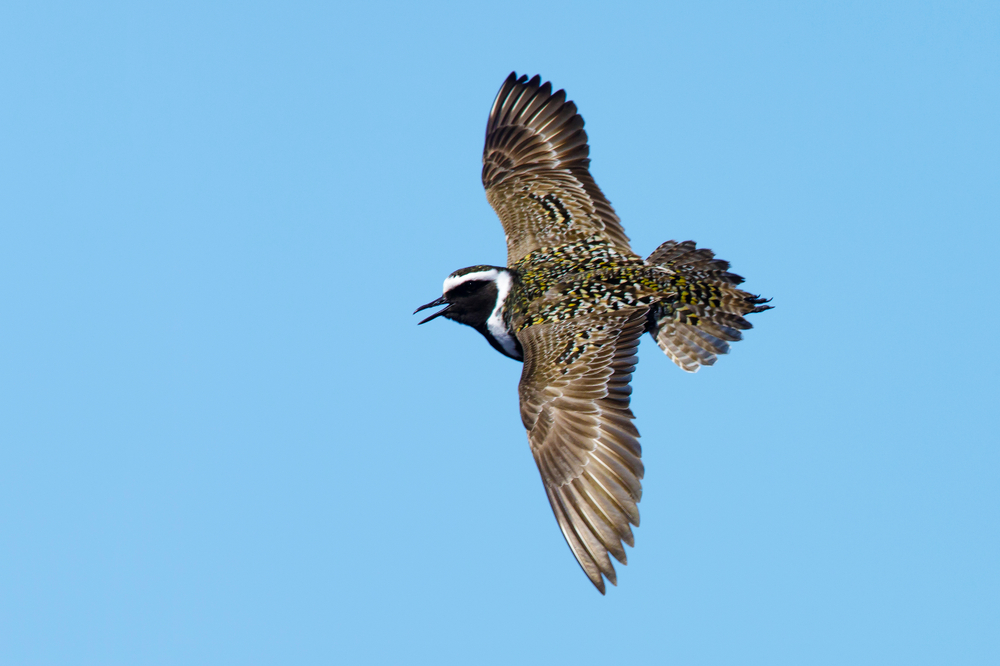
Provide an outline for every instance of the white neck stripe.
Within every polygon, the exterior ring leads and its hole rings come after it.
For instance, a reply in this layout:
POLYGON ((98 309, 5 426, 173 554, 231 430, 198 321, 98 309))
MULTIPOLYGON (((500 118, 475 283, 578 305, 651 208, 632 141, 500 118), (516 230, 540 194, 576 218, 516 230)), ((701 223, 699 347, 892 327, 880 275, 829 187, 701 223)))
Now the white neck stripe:
POLYGON ((518 359, 516 340, 503 320, 505 301, 510 292, 513 282, 511 274, 507 271, 493 271, 498 274, 495 279, 498 291, 496 305, 486 323, 488 330, 508 354, 518 359))

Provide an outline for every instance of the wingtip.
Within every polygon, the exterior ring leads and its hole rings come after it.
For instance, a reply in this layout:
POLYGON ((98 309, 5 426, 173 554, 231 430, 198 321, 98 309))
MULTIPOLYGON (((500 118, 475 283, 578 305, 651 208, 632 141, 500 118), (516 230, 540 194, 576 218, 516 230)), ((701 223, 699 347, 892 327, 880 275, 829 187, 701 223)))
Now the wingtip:
MULTIPOLYGON (((599 576, 597 580, 591 579, 592 583, 602 596, 606 596, 606 591, 605 578, 599 576)), ((610 576, 606 578, 613 586, 617 587, 617 583, 616 576, 610 576)))

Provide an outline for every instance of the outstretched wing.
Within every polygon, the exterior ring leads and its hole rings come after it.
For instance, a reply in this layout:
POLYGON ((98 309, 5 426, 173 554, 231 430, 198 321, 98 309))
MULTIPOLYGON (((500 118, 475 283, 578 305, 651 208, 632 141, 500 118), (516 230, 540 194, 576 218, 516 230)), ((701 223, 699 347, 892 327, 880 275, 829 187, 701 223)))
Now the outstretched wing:
POLYGON ((535 249, 578 241, 595 234, 624 249, 629 249, 629 241, 615 212, 596 184, 589 171, 589 148, 583 120, 562 89, 553 94, 551 83, 541 83, 538 75, 530 79, 512 72, 501 88, 492 107, 487 126, 482 177, 488 199, 503 224, 508 246, 508 265, 512 265, 535 249))
POLYGON ((629 406, 630 380, 637 360, 635 351, 646 323, 647 308, 634 308, 528 327, 517 334, 524 350, 524 366, 519 387, 521 415, 552 509, 568 545, 591 582, 604 594, 604 577, 616 585, 616 575, 608 553, 624 564, 628 563, 621 541, 634 546, 630 523, 638 526, 643 468, 640 445, 629 406))

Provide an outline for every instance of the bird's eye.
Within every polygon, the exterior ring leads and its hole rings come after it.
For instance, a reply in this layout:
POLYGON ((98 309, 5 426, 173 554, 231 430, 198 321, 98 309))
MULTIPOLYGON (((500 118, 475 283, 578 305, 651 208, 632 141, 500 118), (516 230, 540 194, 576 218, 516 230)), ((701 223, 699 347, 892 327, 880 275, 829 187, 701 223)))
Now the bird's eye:
POLYGON ((483 281, 471 280, 470 281, 464 282, 451 289, 446 295, 450 298, 456 298, 468 297, 480 289, 483 281))

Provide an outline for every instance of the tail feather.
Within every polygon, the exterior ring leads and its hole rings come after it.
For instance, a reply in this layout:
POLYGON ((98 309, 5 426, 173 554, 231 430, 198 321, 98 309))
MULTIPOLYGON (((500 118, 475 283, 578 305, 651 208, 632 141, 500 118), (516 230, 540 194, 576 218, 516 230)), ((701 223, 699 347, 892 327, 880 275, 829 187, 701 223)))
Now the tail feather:
POLYGON ((651 331, 660 346, 672 361, 687 372, 695 372, 703 365, 707 366, 714 365, 718 356, 729 352, 729 342, 693 325, 678 322, 670 318, 660 318, 658 328, 651 331))
POLYGON ((676 292, 675 299, 661 302, 651 309, 649 315, 649 331, 663 351, 681 368, 689 372, 695 372, 703 365, 713 365, 719 355, 729 353, 729 342, 742 340, 742 331, 753 327, 743 316, 772 308, 765 299, 741 290, 734 286, 743 282, 743 278, 728 271, 729 262, 715 258, 711 250, 696 247, 693 241, 682 242, 668 241, 651 254, 646 263, 666 269, 671 275, 671 283, 676 292))
POLYGON ((693 276, 702 278, 709 277, 726 283, 735 285, 744 282, 744 277, 728 272, 730 265, 728 261, 714 258, 714 253, 708 248, 697 248, 694 241, 675 242, 671 240, 660 245, 646 260, 648 264, 673 268, 684 267, 685 272, 693 276))
POLYGON ((674 323, 668 320, 662 320, 658 329, 650 331, 654 336, 661 348, 674 363, 687 372, 696 372, 702 364, 710 365, 714 362, 714 358, 710 359, 700 354, 689 343, 686 337, 679 334, 674 323))

